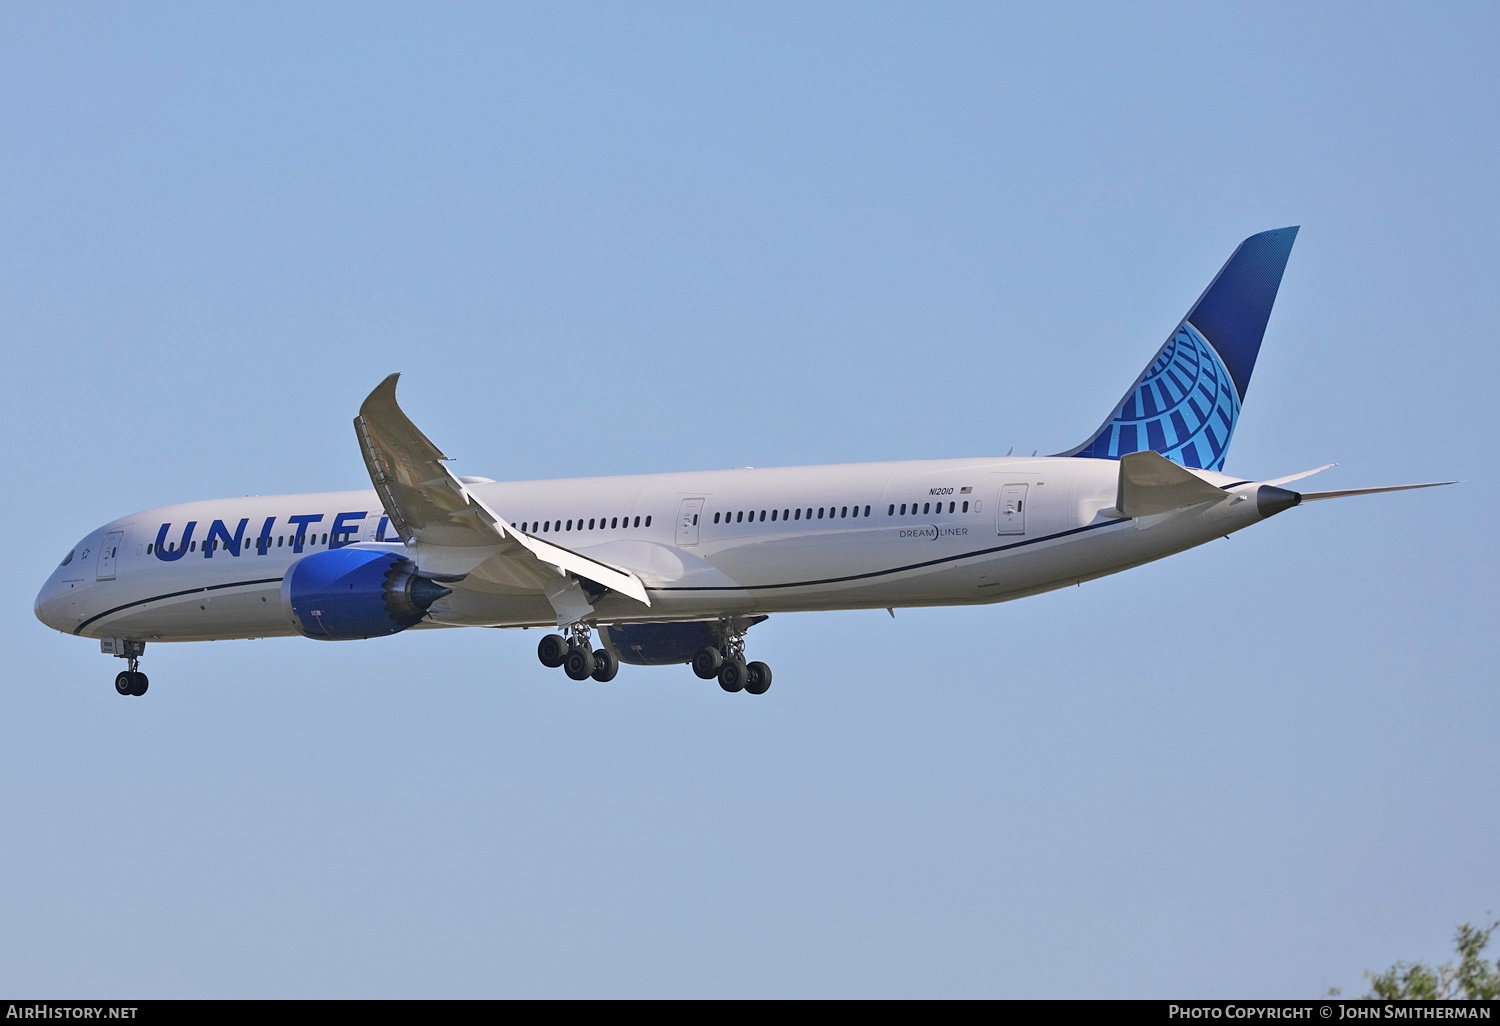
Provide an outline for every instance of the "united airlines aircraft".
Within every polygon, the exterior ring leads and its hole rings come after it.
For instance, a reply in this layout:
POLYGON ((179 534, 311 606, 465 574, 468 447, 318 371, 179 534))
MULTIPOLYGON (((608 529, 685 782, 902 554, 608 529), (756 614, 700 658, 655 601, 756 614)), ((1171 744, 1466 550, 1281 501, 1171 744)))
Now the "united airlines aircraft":
POLYGON ((1453 482, 1305 493, 1283 487, 1317 470, 1266 481, 1247 481, 1221 471, 1297 228, 1255 234, 1241 244, 1097 431, 1081 444, 1056 456, 974 458, 516 482, 454 476, 441 452, 397 406, 395 374, 374 388, 354 419, 355 435, 373 486, 371 490, 200 501, 152 509, 103 524, 70 550, 35 599, 37 618, 57 631, 99 640, 104 652, 128 660, 114 684, 121 695, 143 695, 149 682, 137 665, 148 643, 293 636, 329 641, 371 639, 417 628, 466 627, 553 628, 537 646, 540 661, 576 680, 613 680, 621 664, 684 664, 729 692, 765 693, 771 668, 746 656, 747 629, 779 612, 997 603, 1110 575, 1237 532, 1307 501, 1453 482))

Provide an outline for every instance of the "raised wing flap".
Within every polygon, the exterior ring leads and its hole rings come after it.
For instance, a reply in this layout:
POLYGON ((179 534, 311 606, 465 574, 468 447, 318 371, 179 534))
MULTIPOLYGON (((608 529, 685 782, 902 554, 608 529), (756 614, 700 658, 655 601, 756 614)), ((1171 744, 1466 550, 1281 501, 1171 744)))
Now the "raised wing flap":
POLYGON ((399 374, 391 374, 366 398, 354 423, 364 460, 390 522, 408 544, 490 549, 482 558, 507 560, 542 590, 567 572, 650 605, 649 595, 639 577, 624 568, 611 566, 516 530, 443 465, 447 458, 401 410, 394 395, 399 374))
POLYGON ((487 523, 495 534, 517 544, 533 557, 553 567, 569 572, 626 595, 649 606, 650 599, 643 583, 635 574, 623 568, 611 566, 517 530, 502 518, 477 496, 466 492, 469 502, 473 504, 479 518, 487 523))
POLYGON ((1117 510, 1126 517, 1134 518, 1169 512, 1189 506, 1226 497, 1226 492, 1156 452, 1147 450, 1121 456, 1116 506, 1117 510))

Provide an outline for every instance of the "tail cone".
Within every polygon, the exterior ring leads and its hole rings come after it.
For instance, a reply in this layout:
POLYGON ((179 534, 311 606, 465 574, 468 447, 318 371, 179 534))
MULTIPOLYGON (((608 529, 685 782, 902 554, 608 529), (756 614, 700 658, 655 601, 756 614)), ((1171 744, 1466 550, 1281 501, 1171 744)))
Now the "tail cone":
POLYGON ((1268 518, 1300 504, 1303 498, 1300 493, 1270 485, 1263 485, 1258 488, 1256 499, 1258 512, 1262 518, 1268 518))

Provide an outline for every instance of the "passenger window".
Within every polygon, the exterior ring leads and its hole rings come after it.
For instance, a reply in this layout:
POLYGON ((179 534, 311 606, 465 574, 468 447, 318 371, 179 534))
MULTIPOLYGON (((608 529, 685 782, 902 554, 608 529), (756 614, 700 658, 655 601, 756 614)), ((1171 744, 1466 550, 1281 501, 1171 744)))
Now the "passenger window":
POLYGON ((566 526, 565 530, 570 531, 572 530, 572 520, 568 519, 566 522, 566 526))
POLYGON ((848 507, 846 506, 841 508, 841 512, 840 514, 841 518, 847 518, 848 514, 848 507))
POLYGON ((618 517, 615 518, 611 518, 611 529, 614 529, 618 527, 618 517))
POLYGON ((923 503, 923 513, 926 514, 930 512, 930 503, 923 503))
MULTIPOLYGON (((147 555, 152 554, 153 550, 153 543, 148 543, 146 549, 147 555)), ((71 551, 70 554, 62 565, 66 565, 67 561, 70 561, 72 557, 71 551)))
POLYGON ((699 515, 695 513, 693 517, 693 521, 692 522, 693 526, 697 526, 699 522, 699 515))
POLYGON ((906 504, 902 503, 900 509, 901 515, 905 515, 907 510, 906 504))
POLYGON ((778 517, 778 511, 773 509, 771 512, 771 520, 773 523, 777 521, 778 517))
POLYGON ((720 514, 716 511, 713 522, 715 524, 720 524, 720 514))
POLYGON ((759 520, 763 523, 766 519, 767 514, 765 510, 761 510, 759 516, 759 520))
POLYGON ((794 520, 800 520, 802 516, 802 510, 799 508, 794 511, 794 520))
POLYGON ((950 514, 955 512, 956 504, 950 500, 949 507, 948 511, 950 514))
POLYGON ((194 541, 190 543, 190 551, 197 551, 197 543, 198 542, 194 541))
POLYGON ((738 511, 736 515, 736 522, 743 522, 743 511, 738 511))
POLYGON ((782 514, 782 519, 783 521, 789 518, 790 510, 783 509, 782 514))
POLYGON ((818 519, 823 519, 825 510, 821 506, 817 510, 817 515, 818 519))
POLYGON ((634 520, 633 526, 637 528, 641 526, 641 519, 638 515, 634 520))
POLYGON ((645 519, 645 526, 649 528, 651 525, 651 516, 647 515, 645 519))
POLYGON ((969 502, 965 500, 962 504, 962 512, 967 513, 969 510, 969 502))

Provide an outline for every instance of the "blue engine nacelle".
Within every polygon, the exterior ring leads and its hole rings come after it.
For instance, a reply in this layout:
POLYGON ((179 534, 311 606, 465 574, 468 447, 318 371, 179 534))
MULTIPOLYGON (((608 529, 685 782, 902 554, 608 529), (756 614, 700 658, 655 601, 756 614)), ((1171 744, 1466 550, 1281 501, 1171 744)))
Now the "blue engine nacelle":
MULTIPOLYGON (((666 665, 690 663, 698 649, 715 643, 717 635, 709 630, 717 625, 711 622, 691 621, 686 622, 652 623, 604 626, 600 629, 608 645, 623 662, 638 665, 666 665)), ((753 616, 746 621, 747 626, 764 621, 766 616, 753 616)))
POLYGON ((418 574, 413 562, 392 552, 347 548, 312 553, 291 565, 282 582, 282 606, 292 624, 306 637, 321 640, 352 640, 391 635, 421 622, 431 604, 452 591, 418 574))

